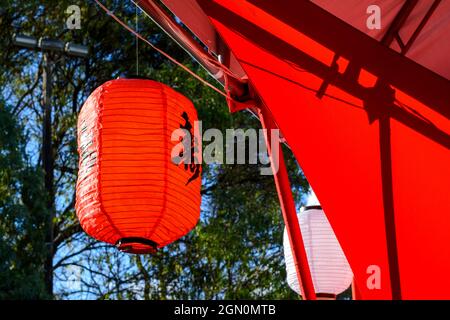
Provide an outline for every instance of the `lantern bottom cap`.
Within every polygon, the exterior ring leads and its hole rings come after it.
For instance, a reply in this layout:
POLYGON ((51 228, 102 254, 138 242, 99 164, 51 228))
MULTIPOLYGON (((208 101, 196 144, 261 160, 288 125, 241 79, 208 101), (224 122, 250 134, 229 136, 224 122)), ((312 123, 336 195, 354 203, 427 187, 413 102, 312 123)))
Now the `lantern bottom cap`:
POLYGON ((139 254, 152 254, 156 253, 158 247, 157 243, 151 240, 145 238, 137 237, 125 237, 127 238, 122 238, 117 241, 115 245, 119 250, 126 253, 139 254))
POLYGON ((337 295, 336 294, 326 293, 316 293, 316 296, 318 300, 335 300, 337 295))

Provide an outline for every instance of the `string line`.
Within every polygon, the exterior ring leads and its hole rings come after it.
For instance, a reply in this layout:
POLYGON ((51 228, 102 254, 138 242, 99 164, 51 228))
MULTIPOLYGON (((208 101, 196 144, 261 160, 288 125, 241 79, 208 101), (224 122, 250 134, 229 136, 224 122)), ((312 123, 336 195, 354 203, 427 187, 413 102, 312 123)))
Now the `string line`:
MULTIPOLYGON (((136 75, 139 75, 139 41, 138 37, 135 38, 136 44, 136 75)), ((138 19, 138 7, 136 3, 135 4, 135 28, 136 32, 139 32, 138 19)))
MULTIPOLYGON (((140 34, 132 28, 130 27, 105 6, 98 0, 94 0, 100 8, 104 11, 124 28, 128 31, 147 44, 159 53, 184 70, 203 84, 209 87, 226 98, 230 100, 230 96, 199 76, 194 72, 184 65, 156 46, 146 39, 140 34)), ((221 65, 221 69, 228 73, 225 69, 221 65)))

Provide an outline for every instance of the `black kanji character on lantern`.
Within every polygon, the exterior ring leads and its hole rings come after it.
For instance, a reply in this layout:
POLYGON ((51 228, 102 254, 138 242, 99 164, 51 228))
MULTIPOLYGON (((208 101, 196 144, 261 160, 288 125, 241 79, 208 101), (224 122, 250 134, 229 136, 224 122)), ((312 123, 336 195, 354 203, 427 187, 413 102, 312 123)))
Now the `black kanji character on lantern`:
MULTIPOLYGON (((184 165, 184 169, 189 171, 194 174, 186 181, 186 185, 200 176, 200 164, 196 164, 197 160, 194 153, 198 152, 197 142, 193 131, 193 127, 186 112, 183 112, 182 117, 185 121, 185 124, 180 124, 180 128, 187 130, 190 134, 191 138, 191 142, 190 149, 191 149, 189 161, 185 161, 184 165)), ((184 156, 184 150, 181 150, 178 157, 183 158, 184 156)))

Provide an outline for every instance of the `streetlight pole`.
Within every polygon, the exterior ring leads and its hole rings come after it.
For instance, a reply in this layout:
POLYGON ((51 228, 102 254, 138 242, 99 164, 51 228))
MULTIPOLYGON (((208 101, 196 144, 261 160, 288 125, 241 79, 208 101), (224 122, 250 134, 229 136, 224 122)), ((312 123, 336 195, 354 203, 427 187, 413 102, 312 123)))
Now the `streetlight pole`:
POLYGON ((44 182, 47 195, 46 206, 48 210, 48 217, 46 223, 46 235, 45 240, 47 248, 46 257, 44 264, 45 280, 46 289, 50 296, 53 294, 53 268, 54 244, 54 226, 53 222, 55 215, 54 167, 55 158, 52 141, 52 107, 51 103, 52 89, 52 76, 53 66, 56 62, 52 60, 52 52, 83 58, 88 56, 88 48, 81 45, 70 43, 65 43, 60 40, 42 38, 38 40, 36 38, 22 35, 15 35, 13 39, 13 43, 20 47, 34 50, 41 49, 43 54, 43 62, 42 77, 43 81, 42 88, 43 121, 42 134, 42 165, 44 172, 44 182))
POLYGON ((43 91, 43 97, 42 101, 43 105, 43 119, 42 142, 42 163, 45 175, 44 178, 45 189, 47 192, 47 208, 49 211, 45 241, 47 246, 47 252, 45 264, 45 281, 48 293, 53 293, 53 262, 54 250, 53 246, 54 234, 53 230, 54 208, 55 197, 54 194, 54 159, 52 141, 52 109, 51 105, 52 77, 52 64, 48 52, 43 52, 43 73, 42 71, 43 84, 42 93, 43 91))

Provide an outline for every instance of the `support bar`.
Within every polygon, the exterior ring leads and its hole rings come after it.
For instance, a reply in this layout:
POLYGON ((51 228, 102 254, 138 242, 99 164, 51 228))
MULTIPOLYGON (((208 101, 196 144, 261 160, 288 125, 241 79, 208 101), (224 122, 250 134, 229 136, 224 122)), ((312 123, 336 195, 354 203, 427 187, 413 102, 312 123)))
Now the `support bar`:
MULTIPOLYGON (((162 8, 152 0, 137 0, 136 3, 152 20, 195 60, 206 70, 220 83, 225 86, 225 75, 220 65, 219 61, 216 62, 214 57, 207 52, 205 50, 198 42, 193 39, 192 35, 185 30, 162 8)), ((245 95, 248 91, 247 84, 239 79, 237 78, 228 76, 227 83, 229 88, 227 88, 232 96, 238 98, 245 95)))
POLYGON ((316 296, 311 274, 302 236, 297 216, 295 204, 293 197, 290 183, 281 147, 279 144, 279 150, 272 150, 271 139, 271 129, 277 128, 270 115, 262 105, 259 110, 259 116, 263 129, 266 129, 266 142, 274 177, 281 208, 289 239, 299 284, 301 284, 302 295, 305 300, 316 300, 316 296), (275 169, 273 159, 274 151, 279 153, 278 160, 279 166, 275 169))

